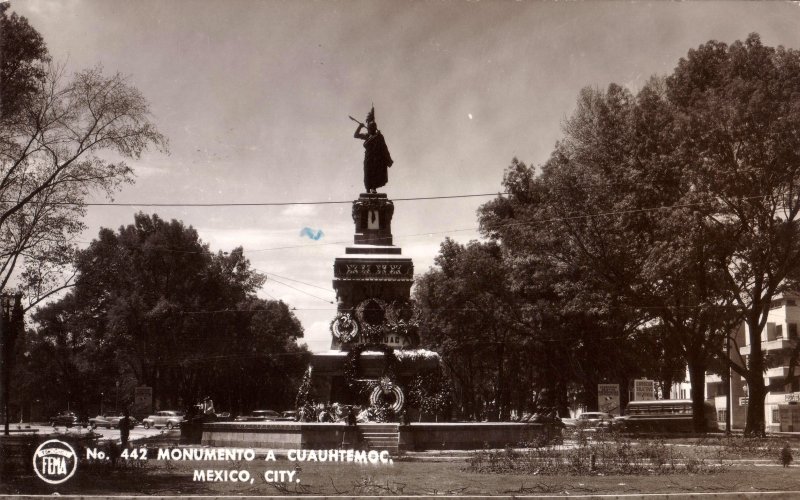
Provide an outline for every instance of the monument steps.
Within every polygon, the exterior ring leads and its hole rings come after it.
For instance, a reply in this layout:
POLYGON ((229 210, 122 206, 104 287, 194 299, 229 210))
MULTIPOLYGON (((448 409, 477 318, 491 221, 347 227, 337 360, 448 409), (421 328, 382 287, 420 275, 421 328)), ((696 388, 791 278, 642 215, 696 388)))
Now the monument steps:
POLYGON ((393 454, 398 454, 399 448, 399 426, 396 424, 362 424, 358 426, 361 433, 361 440, 367 450, 386 450, 393 454))

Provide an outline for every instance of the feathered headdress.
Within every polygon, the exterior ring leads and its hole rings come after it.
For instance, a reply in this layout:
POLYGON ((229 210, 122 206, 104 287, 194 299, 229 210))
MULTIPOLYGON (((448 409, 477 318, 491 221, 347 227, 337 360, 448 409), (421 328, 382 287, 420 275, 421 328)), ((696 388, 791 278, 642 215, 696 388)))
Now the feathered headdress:
POLYGON ((372 107, 368 114, 366 118, 366 122, 368 123, 371 122, 375 122, 375 117, 374 106, 372 106, 372 107))

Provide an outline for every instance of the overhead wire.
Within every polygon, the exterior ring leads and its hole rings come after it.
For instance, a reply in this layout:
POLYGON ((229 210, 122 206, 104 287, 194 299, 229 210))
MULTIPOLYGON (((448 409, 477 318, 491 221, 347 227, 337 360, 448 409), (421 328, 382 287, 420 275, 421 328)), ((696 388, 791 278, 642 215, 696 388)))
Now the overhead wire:
MULTIPOLYGON (((711 202, 696 202, 634 209, 610 211, 588 214, 572 215, 535 220, 508 222, 501 224, 500 227, 506 227, 532 225, 599 217, 605 217, 617 215, 625 215, 675 209, 697 207, 707 205, 711 202)), ((245 250, 249 253, 294 249, 316 248, 325 246, 350 244, 350 240, 340 240, 321 243, 307 243, 295 245, 250 249, 245 250)), ((395 238, 405 238, 481 230, 480 225, 466 228, 455 228, 436 231, 429 231, 418 233, 396 234, 392 236, 395 238)), ((153 246, 152 248, 179 253, 200 253, 200 251, 184 250, 153 246)), ((772 195, 755 195, 741 198, 745 200, 763 198, 772 195)), ((451 198, 470 196, 486 196, 484 195, 458 195, 451 198)), ((415 199, 438 199, 447 197, 417 198, 415 199)), ((504 196, 510 193, 495 193, 494 195, 504 196)), ((85 241, 78 241, 82 243, 92 243, 85 241)), ((411 197, 405 200, 412 200, 411 197)))
POLYGON ((269 281, 274 282, 295 290, 312 297, 330 304, 334 304, 333 300, 329 300, 318 296, 305 291, 301 289, 288 284, 282 282, 273 278, 269 281))
MULTIPOLYGON (((315 205, 342 204, 351 204, 354 200, 323 200, 321 201, 281 202, 242 202, 234 203, 230 202, 210 203, 168 203, 158 202, 154 203, 140 202, 90 202, 86 203, 70 202, 46 202, 50 205, 58 205, 73 206, 77 205, 86 206, 98 206, 111 207, 115 206, 124 207, 233 207, 278 206, 315 205)), ((417 197, 393 198, 392 201, 414 201, 448 199, 495 196, 505 194, 501 192, 495 192, 493 193, 483 193, 452 195, 417 197)), ((9 202, 6 200, 2 200, 0 203, 9 202)))
MULTIPOLYGON (((500 227, 506 227, 522 225, 530 225, 607 216, 620 215, 686 208, 706 205, 710 202, 698 202, 634 209, 602 212, 591 214, 585 214, 528 221, 507 222, 500 227)), ((269 280, 328 303, 333 304, 333 302, 282 282, 274 278, 275 277, 312 287, 332 293, 330 289, 324 288, 316 285, 262 270, 265 274, 274 276, 269 280)), ((335 241, 315 244, 290 245, 286 246, 245 250, 249 253, 287 249, 312 248, 324 246, 348 244, 350 241, 335 241)), ((437 234, 446 234, 458 232, 479 230, 479 226, 467 228, 457 228, 438 231, 429 231, 421 233, 413 233, 402 235, 395 235, 395 237, 407 237, 430 236, 437 234)), ((485 196, 503 196, 511 193, 503 192, 503 193, 456 195, 433 197, 401 198, 396 200, 410 201, 415 200, 443 199, 485 196)), ((200 253, 203 251, 175 249, 153 246, 149 248, 170 252, 183 253, 200 253)), ((345 202, 294 202, 289 204, 307 204, 346 203, 345 202)), ((742 198, 746 199, 753 199, 762 198, 770 195, 758 195, 742 198)), ((275 300, 279 300, 273 296, 266 294, 275 300)), ((347 204, 353 201, 346 201, 347 204)))

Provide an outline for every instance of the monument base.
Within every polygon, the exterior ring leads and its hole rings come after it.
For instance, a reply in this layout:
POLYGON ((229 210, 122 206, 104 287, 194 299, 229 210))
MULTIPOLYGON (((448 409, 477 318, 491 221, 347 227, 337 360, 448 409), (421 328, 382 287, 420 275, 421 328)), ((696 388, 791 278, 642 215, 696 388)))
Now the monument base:
POLYGON ((279 450, 298 449, 313 449, 317 450, 376 448, 365 437, 374 428, 389 429, 396 434, 399 451, 420 451, 441 449, 450 450, 462 450, 490 448, 500 448, 532 442, 546 431, 543 424, 514 423, 509 422, 473 423, 413 423, 409 425, 389 424, 360 424, 348 427, 345 423, 253 422, 243 423, 231 422, 204 423, 202 445, 225 447, 254 448, 279 450))
MULTIPOLYGON (((311 362, 312 372, 312 386, 310 399, 317 403, 330 404, 335 403, 364 405, 365 401, 360 399, 349 390, 345 379, 344 368, 347 352, 331 350, 326 352, 313 354, 311 362)), ((440 359, 438 354, 421 349, 395 350, 395 355, 399 360, 396 373, 399 383, 404 386, 418 373, 438 369, 440 359)), ((378 379, 384 370, 386 361, 382 352, 366 351, 361 354, 359 361, 360 377, 378 379)))

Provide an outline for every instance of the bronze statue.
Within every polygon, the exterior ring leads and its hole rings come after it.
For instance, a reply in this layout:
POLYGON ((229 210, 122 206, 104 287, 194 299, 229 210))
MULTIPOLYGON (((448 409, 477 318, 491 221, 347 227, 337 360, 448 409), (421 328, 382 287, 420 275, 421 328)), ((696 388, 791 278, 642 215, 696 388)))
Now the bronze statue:
POLYGON ((376 189, 385 185, 388 181, 388 167, 392 167, 393 161, 390 155, 383 136, 377 127, 374 116, 374 106, 366 117, 366 125, 351 117, 350 118, 359 124, 354 134, 355 138, 364 140, 365 155, 364 158, 364 183, 367 193, 376 193, 376 189), (361 133, 363 128, 367 128, 367 134, 361 133))

